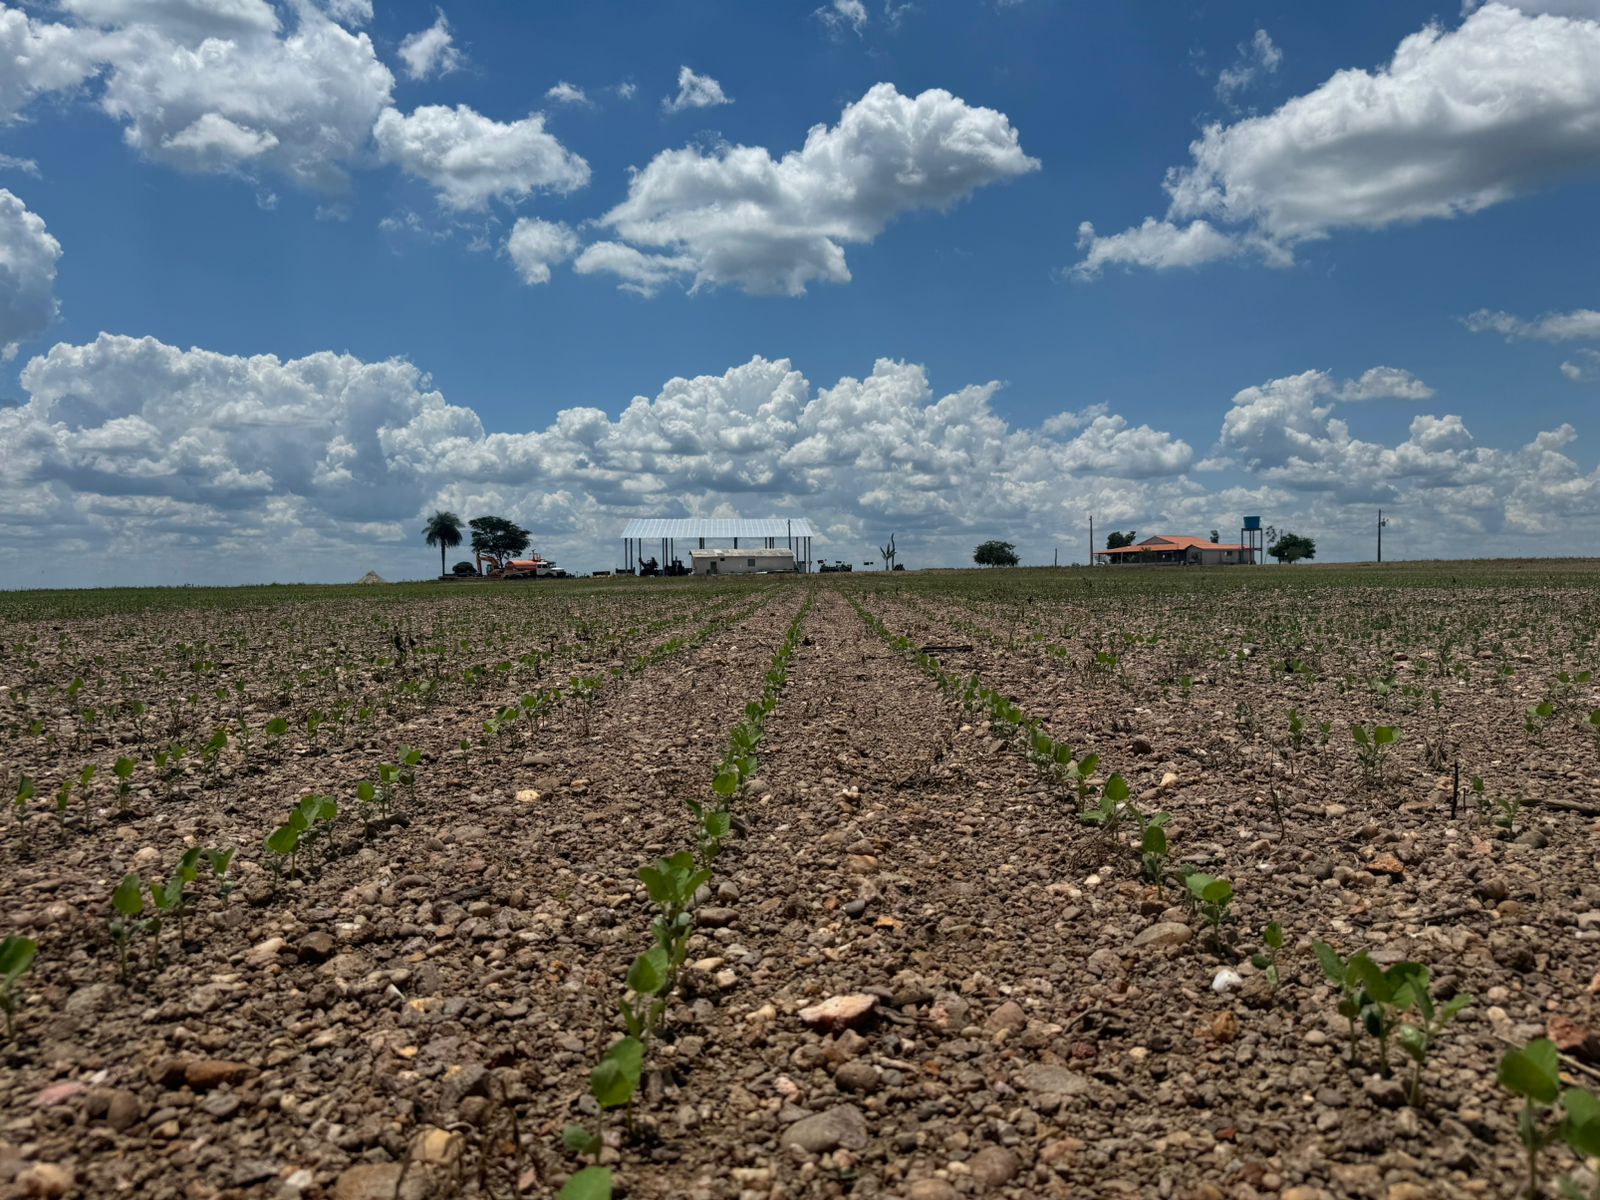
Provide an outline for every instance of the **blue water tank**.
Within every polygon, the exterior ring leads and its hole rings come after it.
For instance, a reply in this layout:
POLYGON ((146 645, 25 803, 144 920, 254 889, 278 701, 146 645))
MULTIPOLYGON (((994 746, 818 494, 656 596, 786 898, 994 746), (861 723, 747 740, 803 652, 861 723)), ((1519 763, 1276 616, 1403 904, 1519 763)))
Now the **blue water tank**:
POLYGON ((1243 529, 1247 531, 1257 531, 1261 529, 1261 516, 1245 516, 1243 519, 1243 529))

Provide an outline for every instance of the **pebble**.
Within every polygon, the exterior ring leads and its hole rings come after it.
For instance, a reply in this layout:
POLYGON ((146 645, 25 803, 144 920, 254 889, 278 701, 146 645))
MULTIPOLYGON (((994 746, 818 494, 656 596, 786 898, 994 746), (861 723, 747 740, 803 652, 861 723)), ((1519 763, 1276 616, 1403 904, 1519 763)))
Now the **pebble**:
POLYGON ((737 911, 729 907, 709 906, 696 909, 696 922, 698 926, 706 928, 721 928, 728 927, 734 924, 738 916, 737 911))
POLYGON ((142 1115, 142 1107, 137 1096, 121 1088, 110 1093, 107 1103, 106 1121, 116 1132, 123 1132, 138 1122, 142 1115))
POLYGON ((1375 874, 1380 874, 1392 877, 1402 877, 1405 873, 1405 867, 1393 853, 1385 852, 1374 857, 1367 865, 1367 869, 1375 874))
POLYGON ((865 1093, 875 1091, 879 1083, 878 1068, 867 1062, 852 1059, 839 1066, 834 1075, 835 1084, 840 1090, 852 1092, 865 1093))
POLYGON ((393 1163, 355 1165, 341 1173, 334 1186, 333 1200, 423 1200, 432 1183, 423 1172, 413 1171, 406 1175, 404 1185, 398 1198, 396 1192, 401 1179, 402 1165, 393 1163))
POLYGON ((810 1153, 820 1154, 841 1148, 856 1150, 864 1149, 869 1141, 865 1119, 860 1110, 853 1105, 846 1104, 837 1106, 795 1122, 782 1134, 781 1145, 785 1147, 797 1146, 810 1153))
POLYGON ((972 1177, 985 1189, 1002 1186, 1013 1178, 1020 1168, 1019 1159, 1013 1151, 1004 1147, 992 1146, 980 1151, 967 1163, 972 1177))
POLYGON ((1026 1012, 1014 1001, 1008 1000, 997 1008, 985 1021, 985 1028, 991 1031, 1009 1030, 1016 1031, 1025 1028, 1027 1023, 1026 1012))
POLYGON ((1131 948, 1160 947, 1168 947, 1186 944, 1193 938, 1193 932, 1187 924, 1163 921, 1150 926, 1136 935, 1130 944, 1131 948))
POLYGON ((818 1004, 800 1010, 799 1017, 805 1025, 827 1032, 858 1026, 868 1018, 879 1000, 876 996, 865 993, 853 993, 831 997, 818 1004))
POLYGON ((297 956, 301 962, 318 963, 323 962, 333 954, 335 947, 335 942, 332 936, 326 932, 319 931, 308 934, 301 938, 296 948, 297 956))
POLYGON ((951 1184, 943 1180, 930 1178, 918 1180, 910 1184, 905 1194, 907 1200, 958 1200, 958 1193, 951 1184))
POLYGON ((1211 987, 1214 993, 1222 994, 1243 986, 1243 977, 1237 972, 1227 968, 1223 968, 1218 970, 1212 982, 1211 987))
POLYGON ((49 1163, 37 1163, 22 1171, 15 1180, 25 1196, 45 1199, 65 1196, 74 1188, 76 1180, 74 1169, 62 1165, 49 1163))

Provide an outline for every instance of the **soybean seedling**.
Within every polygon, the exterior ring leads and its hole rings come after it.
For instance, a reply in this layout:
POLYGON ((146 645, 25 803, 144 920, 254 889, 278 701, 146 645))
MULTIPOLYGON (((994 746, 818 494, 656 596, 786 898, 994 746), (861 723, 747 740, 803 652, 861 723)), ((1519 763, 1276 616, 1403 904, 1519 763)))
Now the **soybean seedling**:
MULTIPOLYGON (((577 1124, 567 1126, 562 1133, 562 1142, 569 1150, 593 1157, 597 1162, 603 1146, 604 1113, 612 1109, 626 1106, 631 1117, 631 1106, 638 1089, 642 1073, 644 1046, 637 1038, 630 1036, 621 1039, 610 1047, 590 1075, 590 1092, 600 1109, 600 1116, 594 1131, 577 1124)), ((606 1176, 606 1192, 593 1194, 609 1196, 609 1172, 606 1176)))
POLYGON ((557 1200, 611 1200, 613 1193, 611 1172, 607 1167, 591 1166, 580 1170, 570 1177, 558 1193, 557 1200))
POLYGON ((1539 1153, 1554 1141, 1560 1130, 1545 1127, 1544 1116, 1560 1097, 1560 1086, 1557 1047, 1548 1039, 1537 1039, 1521 1049, 1512 1049, 1501 1058, 1497 1072, 1499 1081, 1506 1090, 1524 1099, 1517 1120, 1518 1138, 1527 1153, 1527 1200, 1537 1200, 1539 1193, 1539 1153))
POLYGON ((1398 739, 1398 729, 1393 726, 1374 726, 1370 731, 1359 724, 1352 724, 1351 729, 1364 779, 1371 786, 1381 785, 1385 761, 1390 750, 1398 739))
POLYGON ((1168 841, 1162 818, 1166 814, 1159 814, 1144 828, 1141 839, 1141 861, 1146 876, 1154 882, 1159 898, 1164 895, 1163 883, 1166 871, 1165 865, 1168 855, 1168 841))
POLYGON ((1251 957, 1252 964, 1267 980, 1273 993, 1277 992, 1280 982, 1280 974, 1278 964, 1278 955, 1284 946, 1284 936, 1282 926, 1277 922, 1272 922, 1263 928, 1262 933, 1263 949, 1251 957))
POLYGON ((1233 896, 1232 881, 1195 870, 1184 877, 1185 887, 1197 903, 1201 916, 1211 927, 1213 945, 1220 949, 1222 944, 1221 927, 1228 914, 1227 910, 1233 896))
POLYGON ((1430 992, 1429 973, 1424 966, 1412 982, 1412 997, 1419 1021, 1401 1025, 1398 1032, 1398 1041, 1402 1049, 1412 1061, 1413 1067, 1408 1089, 1408 1100, 1412 1107, 1420 1106, 1422 1072, 1434 1041, 1447 1025, 1465 1008, 1473 1003, 1473 997, 1464 993, 1453 996, 1441 1006, 1436 1007, 1430 992))
POLYGON ((4 1014, 6 1035, 8 1040, 14 1037, 14 1022, 19 1000, 17 989, 18 980, 31 969, 37 948, 36 942, 26 937, 8 935, 0 944, 0 1009, 4 1014))
POLYGON ((1100 804, 1095 808, 1079 813, 1080 820, 1098 827, 1106 840, 1115 840, 1119 831, 1122 818, 1128 807, 1129 788, 1125 780, 1118 774, 1113 774, 1103 786, 1100 804))
POLYGON ((140 927, 134 923, 144 913, 143 886, 140 877, 135 873, 128 873, 113 892, 112 902, 115 915, 112 919, 110 929, 119 951, 119 980, 126 984, 128 977, 128 956, 130 943, 140 927))
POLYGON ((1363 951, 1347 959, 1346 970, 1361 986, 1357 998, 1361 1022, 1366 1031, 1378 1042, 1381 1072, 1386 1078, 1392 1074, 1388 1040, 1400 1026, 1400 1017, 1415 1005, 1417 993, 1427 991, 1429 970, 1418 962, 1400 962, 1386 969, 1381 967, 1363 951))
POLYGON ((1359 1059, 1360 1020, 1362 1008, 1359 977, 1349 969, 1349 961, 1343 958, 1327 943, 1319 940, 1313 943, 1313 949, 1324 972, 1331 981, 1340 987, 1341 995, 1337 1012, 1348 1021, 1349 1043, 1349 1061, 1353 1066, 1359 1059))
POLYGON ((119 756, 113 765, 113 773, 118 781, 117 804, 119 813, 125 810, 128 798, 131 793, 131 780, 137 765, 137 760, 124 756, 119 756))

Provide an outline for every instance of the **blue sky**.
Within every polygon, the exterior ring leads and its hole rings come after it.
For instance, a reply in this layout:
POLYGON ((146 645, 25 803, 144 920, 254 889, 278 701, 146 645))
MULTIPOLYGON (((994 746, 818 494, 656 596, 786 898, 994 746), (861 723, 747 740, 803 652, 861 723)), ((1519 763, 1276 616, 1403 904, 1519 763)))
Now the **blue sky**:
POLYGON ((1364 557, 1377 504, 1393 512, 1392 557, 1600 551, 1599 308, 1592 264, 1600 259, 1600 0, 1538 0, 1459 11, 1393 1, 1339 5, 968 3, 425 5, 368 0, 64 0, 0 7, 0 296, 0 436, 14 449, 0 483, 0 585, 102 581, 105 566, 136 582, 419 576, 431 563, 415 532, 434 506, 521 518, 540 549, 578 568, 613 566, 612 531, 631 515, 805 513, 847 559, 894 533, 911 565, 959 563, 986 536, 1011 537, 1031 562, 1078 553, 1084 517, 1154 533, 1234 529, 1245 510, 1317 537, 1324 558, 1364 557), (61 568, 63 546, 99 565, 61 568))

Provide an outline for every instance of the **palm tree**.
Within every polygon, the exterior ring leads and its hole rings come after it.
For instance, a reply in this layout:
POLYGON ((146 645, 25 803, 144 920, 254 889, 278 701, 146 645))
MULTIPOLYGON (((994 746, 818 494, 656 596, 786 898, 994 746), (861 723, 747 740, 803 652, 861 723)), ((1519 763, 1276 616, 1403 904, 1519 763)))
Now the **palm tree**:
POLYGON ((429 519, 423 530, 426 544, 439 546, 441 558, 441 577, 446 573, 445 564, 447 549, 459 546, 462 542, 462 521, 455 513, 437 509, 429 519))

